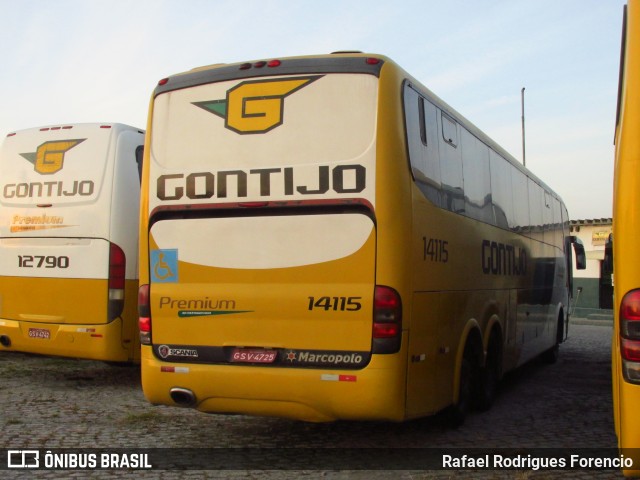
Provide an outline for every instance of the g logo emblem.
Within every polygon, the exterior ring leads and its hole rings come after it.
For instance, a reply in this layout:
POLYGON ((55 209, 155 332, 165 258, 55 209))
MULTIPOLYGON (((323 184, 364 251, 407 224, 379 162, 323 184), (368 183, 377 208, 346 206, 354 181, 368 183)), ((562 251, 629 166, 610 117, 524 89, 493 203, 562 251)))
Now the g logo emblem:
POLYGON ((250 134, 265 133, 277 127, 283 123, 284 107, 284 99, 288 96, 316 80, 322 76, 310 76, 285 79, 250 81, 243 82, 227 91, 226 99, 198 102, 194 102, 193 104, 225 119, 225 127, 239 134, 250 134))
POLYGON ((77 139, 73 140, 49 141, 42 144, 38 147, 36 152, 19 154, 34 165, 34 170, 39 173, 45 175, 53 174, 59 171, 63 168, 64 156, 67 151, 84 141, 86 139, 77 139))

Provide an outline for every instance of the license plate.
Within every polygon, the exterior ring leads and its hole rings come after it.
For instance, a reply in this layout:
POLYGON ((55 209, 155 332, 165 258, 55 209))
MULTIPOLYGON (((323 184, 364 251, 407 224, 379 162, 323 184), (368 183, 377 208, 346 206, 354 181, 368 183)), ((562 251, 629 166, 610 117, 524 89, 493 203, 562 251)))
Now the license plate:
POLYGON ((277 356, 277 350, 253 349, 249 349, 237 348, 232 351, 231 362, 244 363, 273 363, 277 356))
POLYGON ((28 333, 28 337, 33 338, 50 339, 51 335, 50 331, 48 329, 40 328, 29 328, 28 333))

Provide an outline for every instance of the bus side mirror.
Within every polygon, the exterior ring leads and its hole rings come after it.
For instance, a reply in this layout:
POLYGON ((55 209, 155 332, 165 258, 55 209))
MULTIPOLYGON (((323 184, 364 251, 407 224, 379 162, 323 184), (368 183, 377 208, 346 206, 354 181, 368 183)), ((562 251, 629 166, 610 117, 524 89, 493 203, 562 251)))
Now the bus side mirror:
POLYGON ((605 252, 603 266, 603 273, 609 275, 613 273, 614 266, 613 259, 614 261, 613 246, 613 234, 610 234, 606 242, 605 247, 605 252))
POLYGON ((573 246, 575 252, 576 260, 576 269, 582 270, 586 269, 586 256, 584 246, 581 240, 576 236, 570 236, 570 241, 573 246))

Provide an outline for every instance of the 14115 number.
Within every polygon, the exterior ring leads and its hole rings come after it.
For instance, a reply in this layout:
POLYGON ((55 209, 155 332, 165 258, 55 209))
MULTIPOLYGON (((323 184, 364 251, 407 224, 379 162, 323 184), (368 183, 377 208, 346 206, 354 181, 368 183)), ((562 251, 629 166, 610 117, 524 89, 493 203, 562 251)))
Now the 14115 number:
POLYGON ((361 309, 362 305, 360 301, 362 297, 334 297, 324 296, 319 298, 313 297, 308 297, 309 301, 308 308, 309 310, 320 309, 327 311, 331 310, 336 311, 357 311, 361 309))

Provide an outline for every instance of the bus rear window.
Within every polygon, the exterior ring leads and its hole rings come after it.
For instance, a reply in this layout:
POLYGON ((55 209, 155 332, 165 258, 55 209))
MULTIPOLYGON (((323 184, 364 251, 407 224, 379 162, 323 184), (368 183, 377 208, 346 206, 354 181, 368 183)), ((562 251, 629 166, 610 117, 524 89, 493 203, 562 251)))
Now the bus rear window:
POLYGON ((161 94, 155 98, 153 127, 155 132, 151 146, 151 161, 165 169, 202 168, 232 171, 245 168, 273 168, 277 166, 287 166, 349 162, 359 157, 371 147, 375 138, 377 95, 377 78, 371 75, 355 74, 327 74, 261 78, 219 82, 161 94))

